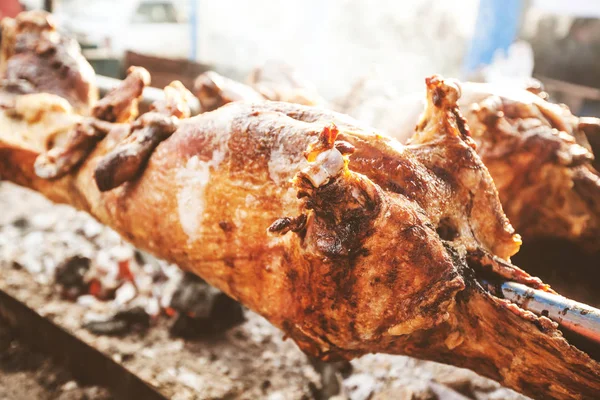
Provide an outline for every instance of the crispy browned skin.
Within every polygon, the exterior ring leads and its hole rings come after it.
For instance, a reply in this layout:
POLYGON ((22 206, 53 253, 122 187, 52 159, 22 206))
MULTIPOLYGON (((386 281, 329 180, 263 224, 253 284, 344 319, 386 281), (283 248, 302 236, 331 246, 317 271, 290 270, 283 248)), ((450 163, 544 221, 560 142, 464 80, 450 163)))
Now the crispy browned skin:
POLYGON ((428 79, 428 105, 411 146, 404 146, 338 113, 286 103, 233 103, 212 112, 181 121, 176 132, 156 147, 139 178, 102 194, 92 178, 101 159, 124 139, 128 133, 112 129, 79 169, 55 181, 42 180, 34 174, 33 161, 44 148, 45 138, 26 142, 11 134, 11 125, 0 125, 0 176, 41 192, 54 201, 67 203, 86 211, 114 229, 136 245, 192 271, 281 327, 304 351, 324 359, 349 358, 371 352, 405 354, 469 368, 535 398, 594 398, 600 389, 600 366, 585 354, 570 346, 549 319, 538 317, 488 293, 478 282, 478 276, 506 278, 548 290, 544 284, 509 263, 508 258, 517 251, 520 242, 502 211, 491 177, 472 147, 473 143, 457 109, 458 86, 435 77, 428 79))
POLYGON ((95 77, 93 69, 81 54, 79 46, 75 40, 59 33, 51 18, 50 14, 42 11, 33 11, 19 14, 15 19, 4 18, 2 22, 2 43, 0 59, 0 83, 4 100, 14 94, 38 93, 43 92, 57 95, 67 100, 78 114, 88 114, 98 95, 95 85, 95 77))

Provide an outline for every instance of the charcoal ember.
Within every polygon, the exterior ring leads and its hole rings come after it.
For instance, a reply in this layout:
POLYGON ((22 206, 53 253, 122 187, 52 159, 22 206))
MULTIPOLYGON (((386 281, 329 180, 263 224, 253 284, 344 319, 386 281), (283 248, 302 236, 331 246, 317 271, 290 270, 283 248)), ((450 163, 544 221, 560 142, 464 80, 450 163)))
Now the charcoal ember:
MULTIPOLYGON (((88 280, 88 293, 96 298, 100 300, 111 300, 115 298, 116 292, 118 288, 118 282, 109 278, 106 278, 106 276, 94 276, 88 280)), ((98 271, 94 271, 95 273, 98 271)))
POLYGON ((19 217, 12 221, 12 225, 17 228, 21 229, 25 229, 29 227, 29 220, 24 217, 19 217))
POLYGON ((150 326, 150 316, 148 315, 143 307, 134 307, 132 308, 118 312, 106 320, 89 322, 84 324, 82 327, 95 334, 100 335, 123 336, 130 333, 146 331, 150 326))
POLYGON ((178 315, 170 328, 171 335, 189 339, 211 336, 224 332, 233 327, 242 323, 245 319, 242 306, 219 290, 211 286, 202 279, 191 273, 186 273, 182 279, 171 300, 170 308, 178 315))
POLYGON ((12 268, 16 270, 22 270, 24 268, 22 264, 15 260, 13 260, 11 264, 12 268))
POLYGON ((89 289, 88 284, 85 279, 85 274, 90 270, 91 261, 89 258, 81 256, 74 256, 68 258, 58 265, 55 271, 54 278, 56 283, 62 287, 63 296, 73 300, 82 295, 88 293, 89 289))
MULTIPOLYGON (((437 377, 433 380, 438 386, 445 387, 450 389, 469 398, 477 398, 476 393, 476 388, 473 381, 472 377, 468 374, 461 375, 460 373, 455 373, 453 374, 449 374, 445 376, 437 377)), ((486 390, 492 391, 495 389, 492 387, 490 388, 486 388, 486 390)))
POLYGON ((139 249, 135 249, 134 252, 134 259, 138 265, 142 265, 146 264, 146 259, 144 253, 142 253, 139 249))

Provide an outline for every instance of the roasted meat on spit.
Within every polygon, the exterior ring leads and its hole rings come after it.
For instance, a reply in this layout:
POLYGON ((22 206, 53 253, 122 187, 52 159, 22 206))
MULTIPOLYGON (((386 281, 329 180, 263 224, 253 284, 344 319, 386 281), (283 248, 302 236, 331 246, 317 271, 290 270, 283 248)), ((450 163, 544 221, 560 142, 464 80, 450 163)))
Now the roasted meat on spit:
MULTIPOLYGON (((92 119, 110 128, 85 157, 51 180, 36 175, 36 159, 51 150, 41 129, 24 139, 24 131, 12 128, 26 124, 8 109, 0 127, 0 176, 39 191, 51 199, 85 210, 138 246, 195 273, 269 319, 308 353, 328 360, 353 357, 372 352, 400 353, 468 368, 536 398, 593 398, 600 389, 600 364, 568 343, 551 320, 535 315, 491 294, 481 282, 507 279, 546 291, 549 287, 511 264, 508 258, 519 249, 520 240, 505 217, 489 173, 474 150, 474 143, 458 110, 459 86, 435 76, 427 80, 428 104, 409 147, 405 146, 343 115, 284 102, 233 103, 197 117, 180 119, 170 111, 179 108, 156 105, 155 116, 139 118, 132 123, 113 123, 92 119)), ((63 131, 59 148, 69 148, 70 133, 63 131)))
POLYGON ((194 84, 194 93, 200 102, 201 108, 201 112, 206 112, 215 110, 223 105, 231 102, 244 100, 249 101, 258 101, 265 100, 265 97, 251 87, 233 80, 225 77, 213 71, 207 71, 196 78, 194 84))
POLYGON ((265 63, 261 66, 254 68, 248 78, 248 84, 264 96, 267 100, 288 102, 311 106, 323 106, 327 103, 319 94, 313 84, 299 76, 298 72, 290 65, 272 60, 265 63))

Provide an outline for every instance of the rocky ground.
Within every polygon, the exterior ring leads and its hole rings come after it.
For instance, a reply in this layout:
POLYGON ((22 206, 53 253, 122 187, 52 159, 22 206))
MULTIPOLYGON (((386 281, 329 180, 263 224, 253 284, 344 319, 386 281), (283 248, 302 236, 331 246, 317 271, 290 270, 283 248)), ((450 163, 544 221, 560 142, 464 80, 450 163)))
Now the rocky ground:
MULTIPOLYGON (((202 282, 181 289, 184 275, 175 267, 137 251, 115 233, 84 214, 65 206, 53 205, 37 194, 0 181, 0 287, 65 329, 105 353, 172 399, 334 399, 338 400, 397 399, 527 399, 469 371, 401 356, 371 355, 332 368, 311 361, 290 341, 283 338, 281 332, 253 312, 222 302, 212 289, 202 289, 202 282), (177 306, 182 302, 205 301, 208 305, 177 306), (245 321, 230 316, 241 310, 245 321), (227 312, 214 312, 215 303, 227 312)), ((63 371, 40 355, 29 353, 10 332, 0 332, 0 349, 24 349, 0 352, 0 399, 110 399, 109 393, 97 388, 81 388, 63 371), (32 389, 19 392, 23 385, 32 389)))

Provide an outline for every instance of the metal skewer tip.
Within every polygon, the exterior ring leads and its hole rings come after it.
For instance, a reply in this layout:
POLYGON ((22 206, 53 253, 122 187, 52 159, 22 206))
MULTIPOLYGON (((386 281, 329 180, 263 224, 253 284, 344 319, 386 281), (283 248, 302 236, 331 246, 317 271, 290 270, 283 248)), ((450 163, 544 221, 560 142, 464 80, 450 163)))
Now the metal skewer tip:
POLYGON ((562 327, 600 344, 600 310, 585 304, 566 298, 562 296, 531 288, 525 285, 519 283, 507 281, 499 285, 487 284, 500 289, 504 298, 518 305, 522 308, 548 318, 556 322, 562 327))

